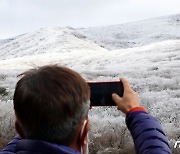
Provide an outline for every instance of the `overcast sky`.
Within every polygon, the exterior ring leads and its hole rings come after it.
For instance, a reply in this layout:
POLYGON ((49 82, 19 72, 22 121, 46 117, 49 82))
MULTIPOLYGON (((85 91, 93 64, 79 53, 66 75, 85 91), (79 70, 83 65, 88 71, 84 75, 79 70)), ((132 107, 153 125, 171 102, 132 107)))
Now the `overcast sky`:
POLYGON ((0 39, 6 38, 14 36, 31 31, 35 30, 42 27, 68 26, 75 27, 93 27, 98 26, 113 25, 133 21, 155 17, 180 13, 180 0, 0 0, 0 39))

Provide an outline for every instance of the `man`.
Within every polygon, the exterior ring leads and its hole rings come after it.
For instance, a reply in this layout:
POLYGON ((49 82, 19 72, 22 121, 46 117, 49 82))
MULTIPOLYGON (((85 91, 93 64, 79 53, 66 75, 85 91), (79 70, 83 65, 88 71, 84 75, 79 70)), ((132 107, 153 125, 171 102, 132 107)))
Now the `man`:
MULTIPOLYGON (((12 154, 16 153, 19 154, 34 154, 51 153, 55 154, 76 153, 88 153, 88 140, 87 142, 89 127, 88 113, 90 102, 90 93, 88 85, 82 77, 77 73, 67 68, 55 65, 51 66, 46 66, 30 70, 22 74, 22 78, 17 83, 14 95, 14 107, 16 118, 16 130, 18 134, 0 153, 3 154, 7 153, 12 154)), ((121 81, 124 87, 124 94, 122 98, 115 94, 112 95, 113 98, 119 109, 127 115, 126 119, 127 125, 133 137, 137 154, 138 153, 171 153, 167 140, 158 121, 147 113, 144 108, 140 107, 138 96, 131 88, 127 80, 122 77, 121 81)))

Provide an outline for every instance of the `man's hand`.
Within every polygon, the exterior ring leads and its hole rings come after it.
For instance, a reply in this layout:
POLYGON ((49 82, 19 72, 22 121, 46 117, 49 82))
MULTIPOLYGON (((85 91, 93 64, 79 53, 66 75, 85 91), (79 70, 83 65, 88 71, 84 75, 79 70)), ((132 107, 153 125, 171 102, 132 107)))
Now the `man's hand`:
POLYGON ((124 113, 127 114, 127 112, 131 109, 135 107, 139 107, 140 106, 140 102, 138 96, 138 95, 131 87, 128 81, 124 78, 120 78, 120 81, 123 83, 124 91, 123 97, 121 97, 118 95, 114 93, 112 94, 112 98, 117 105, 118 106, 118 110, 120 110, 124 113))

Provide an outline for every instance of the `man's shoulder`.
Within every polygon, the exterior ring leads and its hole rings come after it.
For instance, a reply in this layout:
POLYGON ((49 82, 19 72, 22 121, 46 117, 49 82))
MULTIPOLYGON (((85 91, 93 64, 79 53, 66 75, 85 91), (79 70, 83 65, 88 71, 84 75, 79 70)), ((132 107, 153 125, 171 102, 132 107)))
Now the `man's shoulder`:
POLYGON ((65 154, 80 154, 80 153, 74 150, 67 146, 60 145, 47 142, 45 141, 39 140, 21 139, 18 134, 17 136, 15 136, 13 140, 10 142, 8 144, 1 152, 0 150, 0 154, 18 154, 23 152, 23 154, 41 154, 45 153, 60 154, 58 153, 65 154))
POLYGON ((20 141, 19 141, 16 146, 16 152, 17 154, 23 152, 21 151, 25 152, 22 154, 39 154, 45 153, 60 154, 58 153, 65 154, 78 154, 80 153, 66 146, 55 144, 39 140, 34 140, 24 139, 20 141))

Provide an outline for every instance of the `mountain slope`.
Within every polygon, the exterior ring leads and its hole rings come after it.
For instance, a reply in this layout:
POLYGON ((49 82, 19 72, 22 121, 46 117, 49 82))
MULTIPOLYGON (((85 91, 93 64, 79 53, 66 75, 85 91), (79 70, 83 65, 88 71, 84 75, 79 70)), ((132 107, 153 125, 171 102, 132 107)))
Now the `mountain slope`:
POLYGON ((133 22, 117 25, 101 27, 95 27, 91 28, 79 29, 82 33, 82 34, 87 36, 87 37, 95 42, 101 46, 105 47, 105 48, 110 50, 124 48, 129 48, 146 45, 150 44, 154 42, 161 42, 159 41, 169 40, 180 39, 180 14, 176 14, 176 15, 167 16, 155 18, 139 21, 133 22))
POLYGON ((17 36, 6 39, 0 39, 0 46, 1 46, 10 42, 14 40, 23 35, 24 34, 17 36))
POLYGON ((103 49, 93 42, 89 40, 84 36, 74 29, 72 28, 67 27, 65 28, 43 28, 39 30, 29 33, 23 35, 19 37, 0 46, 0 60, 5 60, 5 59, 21 57, 42 54, 53 53, 70 52, 73 50, 81 50, 88 49, 95 50, 99 50, 103 49))

